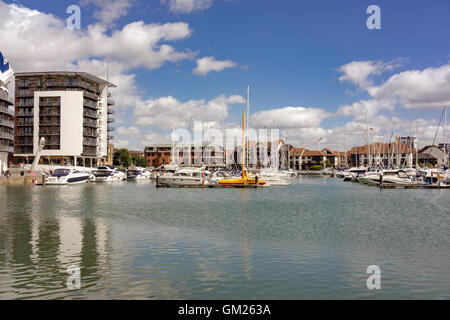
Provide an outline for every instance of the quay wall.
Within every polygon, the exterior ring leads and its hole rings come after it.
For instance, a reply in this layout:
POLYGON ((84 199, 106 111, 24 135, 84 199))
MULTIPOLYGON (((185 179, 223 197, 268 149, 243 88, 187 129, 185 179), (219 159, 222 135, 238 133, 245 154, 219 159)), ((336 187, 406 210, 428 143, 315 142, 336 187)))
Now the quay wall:
POLYGON ((0 185, 31 185, 33 184, 33 180, 37 180, 36 181, 37 184, 41 184, 43 180, 43 175, 39 172, 35 172, 34 178, 31 172, 26 172, 22 175, 23 174, 12 173, 9 177, 1 176, 0 179, 0 185))

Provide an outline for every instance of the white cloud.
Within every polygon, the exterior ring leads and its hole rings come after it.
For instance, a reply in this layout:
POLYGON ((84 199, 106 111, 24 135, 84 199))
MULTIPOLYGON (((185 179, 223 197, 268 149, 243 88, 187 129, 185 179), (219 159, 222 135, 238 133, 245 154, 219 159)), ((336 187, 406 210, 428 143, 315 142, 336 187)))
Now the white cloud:
POLYGON ((126 128, 127 127, 122 127, 118 128, 117 133, 124 136, 129 136, 135 138, 141 134, 140 128, 132 126, 134 127, 130 127, 126 128))
POLYGON ((368 92, 373 98, 378 99, 396 98, 400 104, 406 108, 442 108, 445 106, 450 106, 450 63, 437 68, 429 68, 422 70, 414 70, 402 72, 393 76, 380 86, 373 86, 368 88, 368 92))
POLYGON ((370 100, 361 100, 349 105, 340 106, 337 112, 337 115, 342 116, 352 116, 356 119, 361 121, 365 121, 366 117, 370 119, 377 115, 381 110, 388 110, 393 111, 395 107, 395 101, 391 99, 381 100, 377 100, 374 99, 370 100))
POLYGON ((135 108, 134 113, 136 120, 136 124, 142 126, 155 126, 160 129, 164 129, 181 128, 188 128, 191 121, 212 121, 219 122, 228 119, 228 110, 231 105, 238 104, 242 104, 246 101, 242 96, 236 95, 229 96, 221 95, 209 101, 203 100, 190 100, 186 102, 182 102, 171 96, 163 97, 153 100, 149 100, 135 108))
POLYGON ((193 71, 194 74, 203 76, 207 74, 212 71, 216 71, 217 72, 222 71, 227 68, 231 68, 236 66, 237 64, 234 62, 230 60, 221 61, 217 60, 213 57, 205 57, 196 60, 197 65, 195 69, 193 71))
POLYGON ((257 112, 252 116, 250 125, 254 127, 281 128, 311 128, 319 126, 322 120, 331 115, 324 110, 317 108, 307 108, 298 106, 300 107, 287 107, 262 111, 257 112))
POLYGON ((181 52, 163 42, 186 39, 191 35, 192 31, 187 23, 146 24, 141 21, 134 22, 125 26, 120 30, 114 30, 111 34, 107 33, 106 27, 101 24, 89 25, 86 30, 69 30, 66 26, 64 21, 50 14, 46 14, 14 4, 7 5, 0 1, 0 39, 2 39, 2 48, 8 56, 17 71, 47 70, 62 69, 78 60, 95 58, 108 56, 121 62, 128 68, 144 67, 148 69, 160 68, 165 62, 174 62, 194 58, 192 51, 181 52))
POLYGON ((161 3, 168 3, 169 5, 170 11, 178 13, 190 13, 194 11, 203 10, 204 10, 212 6, 213 2, 213 0, 161 0, 161 3))
POLYGON ((384 63, 379 61, 354 61, 340 67, 339 70, 343 75, 339 77, 339 81, 343 82, 347 81, 350 82, 356 86, 361 89, 365 89, 374 82, 369 77, 375 75, 379 75, 385 71, 392 70, 397 67, 397 63, 395 62, 384 63))
POLYGON ((118 108, 129 108, 141 103, 140 96, 135 80, 136 75, 130 72, 133 68, 142 67, 149 69, 160 68, 165 62, 174 62, 193 58, 194 54, 190 51, 180 52, 163 42, 186 39, 192 32, 187 23, 146 24, 141 21, 131 23, 118 30, 113 30, 110 34, 104 25, 100 24, 90 25, 84 30, 69 30, 66 26, 65 21, 51 14, 47 14, 15 4, 8 5, 0 0, 0 39, 2 39, 2 50, 9 59, 16 72, 27 71, 57 71, 61 70, 74 71, 85 71, 106 79, 106 56, 110 57, 110 81, 118 86, 112 91, 118 108))
POLYGON ((119 18, 128 14, 128 10, 133 6, 130 0, 83 0, 79 3, 82 5, 94 4, 98 9, 94 13, 94 17, 98 18, 103 24, 110 25, 119 18))

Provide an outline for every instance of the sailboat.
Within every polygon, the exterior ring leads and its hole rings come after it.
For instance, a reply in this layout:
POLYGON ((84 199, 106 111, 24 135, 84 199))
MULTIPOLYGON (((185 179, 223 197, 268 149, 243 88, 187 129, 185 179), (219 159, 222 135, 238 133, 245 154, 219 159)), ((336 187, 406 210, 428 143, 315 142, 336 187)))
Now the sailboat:
POLYGON ((243 141, 242 156, 243 160, 242 167, 242 174, 240 178, 227 179, 219 180, 217 184, 224 185, 240 186, 247 185, 255 185, 255 186, 259 185, 263 186, 267 183, 263 180, 256 177, 249 177, 248 173, 245 167, 246 150, 245 137, 245 108, 243 111, 243 141))

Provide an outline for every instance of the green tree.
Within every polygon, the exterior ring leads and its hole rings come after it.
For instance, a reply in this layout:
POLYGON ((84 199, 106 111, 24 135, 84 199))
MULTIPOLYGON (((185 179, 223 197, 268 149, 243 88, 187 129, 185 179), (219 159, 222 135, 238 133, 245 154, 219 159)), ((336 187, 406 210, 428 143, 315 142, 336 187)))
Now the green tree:
POLYGON ((149 165, 149 161, 144 157, 140 155, 133 155, 131 159, 132 164, 138 167, 148 167, 149 165))
POLYGON ((114 153, 113 162, 113 163, 115 166, 119 166, 127 168, 131 165, 131 158, 128 149, 123 148, 118 150, 114 153))

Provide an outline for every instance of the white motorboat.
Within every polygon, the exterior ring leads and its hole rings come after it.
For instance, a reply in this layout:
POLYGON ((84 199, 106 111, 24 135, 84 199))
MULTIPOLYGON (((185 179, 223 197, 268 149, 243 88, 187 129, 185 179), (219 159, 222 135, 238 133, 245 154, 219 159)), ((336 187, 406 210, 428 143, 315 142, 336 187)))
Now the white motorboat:
POLYGON ((127 174, 127 178, 130 180, 145 180, 150 179, 151 175, 151 172, 148 170, 144 168, 137 167, 135 168, 130 168, 130 169, 127 174))
POLYGON ((126 174, 115 167, 113 166, 100 166, 102 167, 98 167, 97 171, 94 173, 96 182, 119 182, 123 181, 126 177, 126 174))
POLYGON ((393 170, 383 170, 377 173, 369 173, 359 178, 360 182, 371 185, 379 185, 381 181, 381 175, 383 175, 383 184, 402 184, 400 185, 408 184, 417 184, 413 177, 409 176, 404 170, 399 170, 395 169, 393 170))
POLYGON ((160 176, 158 176, 157 180, 159 185, 172 186, 179 186, 202 185, 214 183, 210 178, 210 173, 203 168, 181 168, 183 169, 178 169, 175 173, 171 174, 167 174, 160 176))
POLYGON ((46 178, 45 183, 47 185, 60 185, 79 184, 88 182, 91 178, 91 174, 86 172, 82 172, 75 168, 56 168, 52 173, 52 175, 46 178))

